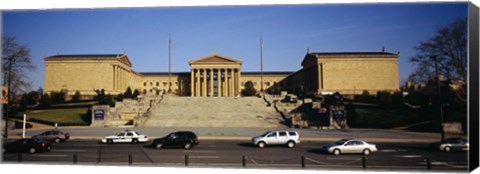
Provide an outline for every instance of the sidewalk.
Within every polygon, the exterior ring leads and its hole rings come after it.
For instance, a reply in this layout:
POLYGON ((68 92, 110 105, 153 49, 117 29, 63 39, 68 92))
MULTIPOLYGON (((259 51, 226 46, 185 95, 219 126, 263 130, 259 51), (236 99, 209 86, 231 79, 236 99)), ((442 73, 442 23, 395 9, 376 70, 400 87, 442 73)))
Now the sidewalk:
MULTIPOLYGON (((204 128, 206 127, 190 128, 160 127, 102 127, 98 128, 84 127, 58 127, 59 130, 70 133, 72 139, 86 139, 99 140, 105 136, 112 135, 125 130, 134 130, 147 135, 151 139, 165 136, 171 132, 183 130, 189 130, 196 133, 200 140, 233 140, 250 141, 252 136, 259 135, 269 130, 277 130, 282 128, 275 129, 263 128, 204 128)), ((314 129, 288 129, 299 132, 302 141, 335 141, 344 138, 358 138, 370 142, 396 142, 400 143, 417 142, 427 143, 440 141, 440 133, 411 132, 403 130, 381 129, 354 129, 336 130, 314 129)), ((26 130, 26 136, 29 137, 40 133, 46 130, 55 128, 50 126, 51 127, 32 128, 26 130)), ((23 129, 17 129, 13 130, 9 129, 9 139, 15 139, 20 138, 23 129)), ((458 135, 447 134, 446 137, 457 136, 462 136, 458 135)))

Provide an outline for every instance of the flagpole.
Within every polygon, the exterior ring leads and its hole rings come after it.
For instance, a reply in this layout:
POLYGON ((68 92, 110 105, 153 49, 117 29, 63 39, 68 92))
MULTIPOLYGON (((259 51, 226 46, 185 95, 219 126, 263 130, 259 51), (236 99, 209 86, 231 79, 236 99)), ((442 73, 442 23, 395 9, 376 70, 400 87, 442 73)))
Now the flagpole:
POLYGON ((262 96, 264 95, 263 80, 263 46, 262 33, 260 33, 260 61, 261 77, 261 89, 260 91, 262 96))
POLYGON ((169 55, 168 70, 169 71, 168 76, 168 82, 169 80, 168 84, 169 82, 168 86, 169 84, 168 89, 168 93, 169 93, 173 92, 171 90, 171 37, 169 33, 169 53, 168 51, 169 55))

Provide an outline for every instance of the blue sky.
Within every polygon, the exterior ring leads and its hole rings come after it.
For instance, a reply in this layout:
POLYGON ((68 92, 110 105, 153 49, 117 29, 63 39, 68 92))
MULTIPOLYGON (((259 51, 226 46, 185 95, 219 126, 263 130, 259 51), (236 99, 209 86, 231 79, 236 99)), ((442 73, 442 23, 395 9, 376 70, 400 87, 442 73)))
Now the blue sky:
POLYGON ((127 8, 99 9, 2 11, 2 34, 16 37, 18 43, 26 45, 31 49, 32 59, 38 70, 30 73, 29 78, 32 82, 32 90, 43 88, 44 74, 44 66, 43 57, 58 54, 114 54, 126 52, 133 64, 133 69, 138 72, 168 72, 168 39, 170 34, 172 39, 172 72, 189 72, 188 61, 211 54, 215 52, 227 56, 243 60, 242 71, 260 71, 260 59, 259 37, 262 32, 263 44, 264 71, 294 71, 299 70, 307 48, 312 52, 353 51, 380 51, 384 46, 387 52, 396 53, 400 50, 399 67, 399 81, 403 82, 413 70, 412 64, 408 62, 409 57, 415 54, 414 48, 418 43, 435 35, 437 28, 448 24, 457 18, 467 16, 467 3, 414 3, 410 4, 364 4, 308 5, 191 7, 127 8))

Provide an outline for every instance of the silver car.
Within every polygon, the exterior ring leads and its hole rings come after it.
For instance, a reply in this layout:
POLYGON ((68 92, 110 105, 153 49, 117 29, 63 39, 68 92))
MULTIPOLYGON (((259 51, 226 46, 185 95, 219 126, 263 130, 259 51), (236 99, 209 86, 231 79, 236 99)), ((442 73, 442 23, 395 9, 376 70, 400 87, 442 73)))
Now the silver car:
POLYGON ((442 151, 449 152, 453 150, 469 150, 469 143, 467 139, 463 138, 449 138, 444 140, 438 144, 437 148, 442 151))
POLYGON ((372 151, 373 152, 377 151, 376 145, 372 144, 370 144, 362 140, 356 139, 342 139, 332 144, 323 145, 322 150, 329 152, 327 153, 332 153, 335 155, 339 155, 343 153, 361 153, 365 155, 370 155, 372 151))
POLYGON ((252 143, 257 146, 261 148, 263 148, 267 145, 286 145, 290 148, 294 148, 296 144, 300 143, 300 137, 298 133, 299 132, 293 131, 282 130, 280 131, 267 131, 267 132, 263 134, 258 136, 252 137, 252 143))

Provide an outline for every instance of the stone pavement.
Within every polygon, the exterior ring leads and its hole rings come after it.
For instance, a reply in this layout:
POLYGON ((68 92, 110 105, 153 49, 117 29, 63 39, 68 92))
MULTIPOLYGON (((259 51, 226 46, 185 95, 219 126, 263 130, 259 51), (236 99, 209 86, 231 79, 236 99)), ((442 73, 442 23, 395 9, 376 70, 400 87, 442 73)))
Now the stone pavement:
MULTIPOLYGON (((99 140, 105 136, 115 134, 126 129, 134 130, 147 135, 151 139, 166 136, 168 133, 181 130, 189 130, 195 132, 198 136, 200 140, 235 140, 250 141, 252 136, 259 135, 268 130, 275 130, 286 129, 284 128, 211 128, 199 127, 195 128, 159 127, 104 127, 100 128, 80 127, 58 127, 59 130, 70 133, 72 139, 90 139, 99 140)), ((440 137, 439 133, 410 132, 403 130, 377 129, 356 129, 334 130, 310 129, 291 129, 299 132, 302 141, 335 141, 344 138, 356 138, 363 139, 369 142, 419 142, 426 143, 439 141, 440 137)), ((44 127, 42 128, 36 128, 28 129, 26 132, 27 137, 40 133, 54 127, 44 127)), ((15 130, 9 130, 9 139, 15 139, 20 138, 22 131, 20 128, 15 130)), ((447 134, 447 137, 456 136, 460 136, 462 135, 447 134)))

